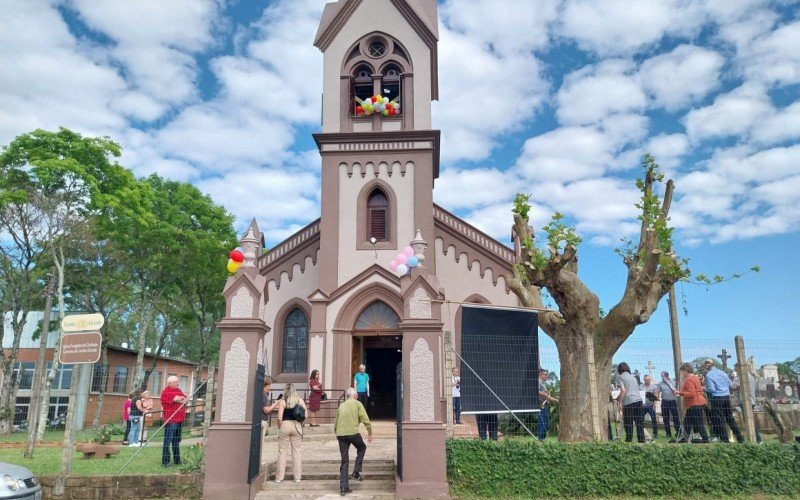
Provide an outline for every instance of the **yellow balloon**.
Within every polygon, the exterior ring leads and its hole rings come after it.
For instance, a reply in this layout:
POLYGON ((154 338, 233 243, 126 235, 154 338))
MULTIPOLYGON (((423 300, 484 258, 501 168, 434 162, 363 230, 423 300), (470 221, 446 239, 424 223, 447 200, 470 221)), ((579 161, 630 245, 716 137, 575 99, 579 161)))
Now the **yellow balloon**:
POLYGON ((230 258, 227 264, 227 269, 229 273, 236 273, 241 266, 243 264, 234 261, 230 258))

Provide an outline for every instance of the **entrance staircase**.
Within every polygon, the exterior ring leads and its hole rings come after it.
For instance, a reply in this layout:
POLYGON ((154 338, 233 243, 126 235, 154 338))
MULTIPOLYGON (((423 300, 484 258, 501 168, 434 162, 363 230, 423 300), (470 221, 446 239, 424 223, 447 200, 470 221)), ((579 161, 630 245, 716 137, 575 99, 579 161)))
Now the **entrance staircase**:
MULTIPOLYGON (((277 439, 274 428, 270 430, 263 444, 269 453, 269 457, 266 461, 267 474, 263 489, 254 497, 259 500, 278 498, 295 499, 341 498, 339 492, 339 476, 340 460, 337 441, 331 425, 324 424, 317 427, 305 426, 301 451, 303 458, 303 476, 300 483, 294 483, 291 456, 287 457, 287 466, 283 482, 275 484, 277 439)), ((362 469, 364 481, 350 480, 350 487, 353 491, 344 498, 373 499, 395 499, 395 481, 396 469, 395 465, 396 431, 395 422, 373 422, 373 430, 374 442, 368 445, 362 469)), ((352 473, 356 452, 351 446, 349 472, 352 473)))

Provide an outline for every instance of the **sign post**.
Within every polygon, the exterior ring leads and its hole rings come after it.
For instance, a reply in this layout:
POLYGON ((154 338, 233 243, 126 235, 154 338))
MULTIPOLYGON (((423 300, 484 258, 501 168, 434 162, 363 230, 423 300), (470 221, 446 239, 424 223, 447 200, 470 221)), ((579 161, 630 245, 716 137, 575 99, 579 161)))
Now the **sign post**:
POLYGON ((83 314, 64 317, 61 322, 62 335, 59 356, 59 362, 63 364, 74 364, 73 375, 73 382, 71 383, 69 401, 65 425, 65 436, 60 471, 54 483, 53 490, 53 496, 60 496, 64 494, 67 480, 71 472, 74 438, 75 403, 81 378, 83 364, 94 363, 99 360, 102 341, 102 336, 98 330, 104 325, 104 317, 100 314, 83 314))

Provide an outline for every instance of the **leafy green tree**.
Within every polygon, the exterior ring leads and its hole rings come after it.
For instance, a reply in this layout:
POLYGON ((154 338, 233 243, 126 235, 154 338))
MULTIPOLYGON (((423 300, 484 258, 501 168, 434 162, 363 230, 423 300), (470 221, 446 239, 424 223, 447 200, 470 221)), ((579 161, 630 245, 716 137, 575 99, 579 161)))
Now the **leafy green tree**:
POLYGON ((509 284, 523 306, 543 309, 539 316, 540 328, 554 340, 558 350, 561 369, 559 439, 567 441, 586 440, 602 436, 604 396, 610 389, 608 379, 612 364, 612 357, 637 326, 648 321, 661 299, 677 281, 689 279, 691 274, 686 261, 673 251, 673 230, 669 224, 669 213, 674 187, 672 180, 667 181, 662 200, 658 188, 664 177, 653 157, 646 153, 642 159, 643 178, 637 179, 636 186, 642 192, 638 205, 641 226, 638 243, 629 242, 619 253, 627 269, 626 286, 621 300, 604 315, 598 296, 578 277, 578 248, 582 240, 573 228, 566 224, 561 214, 556 213, 544 228, 545 240, 541 245, 536 242, 534 230, 529 224, 529 196, 517 194, 513 211, 513 230, 522 255, 513 269, 509 284), (542 299, 543 290, 549 293, 558 310, 545 310, 542 299), (593 405, 590 395, 594 386, 598 397, 593 405), (592 357, 594 369, 590 369, 592 357))

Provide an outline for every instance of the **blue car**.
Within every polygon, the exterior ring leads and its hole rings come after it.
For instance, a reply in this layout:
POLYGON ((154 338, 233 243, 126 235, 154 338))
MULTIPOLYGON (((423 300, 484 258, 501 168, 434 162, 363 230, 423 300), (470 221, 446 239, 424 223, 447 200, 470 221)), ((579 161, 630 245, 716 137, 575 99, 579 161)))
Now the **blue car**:
POLYGON ((14 499, 29 500, 41 500, 43 496, 42 492, 42 488, 37 479, 31 471, 26 468, 12 464, 0 462, 0 500, 14 499))

